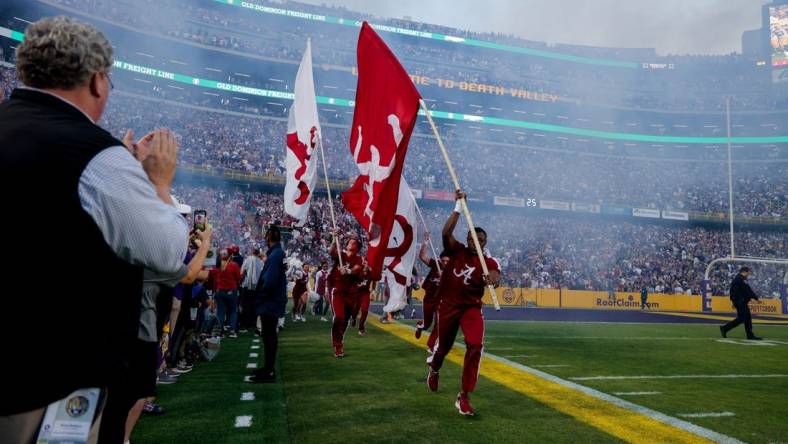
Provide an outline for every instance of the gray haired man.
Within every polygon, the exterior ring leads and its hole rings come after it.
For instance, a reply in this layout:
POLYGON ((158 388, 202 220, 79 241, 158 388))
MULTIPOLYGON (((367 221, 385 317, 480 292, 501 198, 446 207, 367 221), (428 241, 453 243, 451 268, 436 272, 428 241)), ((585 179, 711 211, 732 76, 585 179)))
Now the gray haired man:
POLYGON ((9 100, 0 105, 0 188, 4 205, 20 217, 0 217, 0 229, 7 234, 7 248, 17 256, 5 269, 9 278, 3 299, 9 314, 5 326, 9 331, 24 332, 7 343, 4 351, 16 364, 4 367, 6 375, 0 383, 0 435, 5 442, 27 443, 36 439, 46 406, 61 400, 70 408, 86 409, 101 403, 99 399, 68 396, 78 388, 107 398, 100 421, 93 421, 90 442, 95 441, 95 430, 101 425, 100 442, 122 442, 124 423, 130 407, 118 402, 139 323, 144 268, 160 274, 173 274, 181 268, 188 243, 188 223, 177 212, 170 197, 178 146, 173 133, 159 129, 133 144, 130 132, 122 143, 97 125, 113 86, 109 75, 113 62, 113 47, 98 29, 65 17, 46 18, 29 25, 16 54, 17 73, 24 86, 14 90, 9 100), (46 283, 40 281, 37 255, 54 247, 65 258, 49 269, 46 283), (146 155, 141 163, 135 155, 144 151, 146 155), (46 196, 46 206, 41 205, 41 196, 46 196))

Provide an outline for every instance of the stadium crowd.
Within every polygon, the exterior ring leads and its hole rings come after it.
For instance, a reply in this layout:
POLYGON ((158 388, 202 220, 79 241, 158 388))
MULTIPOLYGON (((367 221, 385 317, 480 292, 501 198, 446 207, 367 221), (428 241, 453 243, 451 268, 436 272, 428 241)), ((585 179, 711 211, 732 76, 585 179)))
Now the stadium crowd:
MULTIPOLYGON (((608 155, 584 155, 563 147, 550 151, 503 143, 490 144, 472 135, 452 136, 450 131, 446 141, 454 147, 462 147, 453 158, 454 164, 468 191, 475 196, 489 200, 494 196, 510 196, 677 210, 722 213, 728 210, 727 169, 721 157, 708 161, 647 160, 608 155), (524 163, 505 162, 515 156, 526 159, 524 163)), ((126 95, 117 94, 112 97, 102 122, 114 135, 121 136, 128 127, 138 132, 157 124, 171 128, 179 135, 182 146, 180 165, 215 172, 238 172, 262 176, 284 176, 284 149, 281 142, 286 131, 286 122, 281 118, 276 119, 209 111, 126 95)), ((783 162, 734 163, 734 207, 737 215, 785 217, 788 213, 788 166, 783 162)), ((451 184, 442 164, 434 162, 435 146, 434 139, 417 135, 412 140, 404 173, 414 188, 448 190, 451 184)), ((354 177, 356 168, 347 152, 348 128, 325 126, 323 130, 329 173, 332 178, 345 180, 354 177)), ((0 67, 0 79, 4 96, 8 95, 15 82, 13 69, 0 67)))
MULTIPOLYGON (((759 110, 774 109, 775 103, 766 86, 769 77, 751 68, 753 64, 740 56, 659 58, 650 50, 624 50, 558 45, 554 51, 596 57, 665 63, 678 61, 680 69, 657 73, 646 70, 603 70, 597 66, 585 68, 492 51, 462 50, 437 44, 427 45, 408 37, 393 35, 391 45, 411 73, 461 81, 484 82, 555 94, 565 98, 619 107, 681 111, 723 111, 725 106, 722 91, 732 95, 736 109, 759 110)), ((315 63, 346 67, 355 66, 353 28, 337 30, 317 23, 294 22, 291 26, 278 26, 276 21, 263 25, 266 15, 235 8, 220 9, 210 2, 197 3, 174 0, 154 2, 161 14, 141 16, 131 13, 136 5, 100 0, 54 0, 59 4, 141 30, 198 44, 243 53, 290 61, 298 61, 303 50, 303 36, 310 35, 315 43, 315 63), (185 17, 187 20, 168 20, 172 16, 185 17)), ((433 25, 400 20, 381 20, 342 10, 343 16, 415 30, 466 36, 532 48, 551 50, 546 44, 488 34, 480 35, 433 25)), ((291 2, 285 7, 323 15, 337 12, 330 8, 291 2)), ((281 9, 280 3, 261 1, 262 5, 281 9)))
MULTIPOLYGON (((728 210, 726 165, 718 160, 706 162, 698 161, 646 160, 596 155, 580 155, 572 151, 547 151, 509 144, 487 144, 480 139, 472 140, 464 137, 446 140, 457 150, 452 160, 469 193, 489 200, 496 195, 637 206, 651 208, 721 213, 728 210), (526 159, 523 163, 505 161, 516 157, 526 159)), ((160 104, 152 111, 138 112, 150 107, 146 101, 117 96, 110 106, 105 121, 113 133, 120 134, 127 128, 145 128, 152 122, 164 122, 181 136, 184 147, 181 162, 185 165, 219 172, 227 170, 260 175, 283 175, 284 149, 281 142, 286 131, 286 123, 281 120, 256 119, 160 104)), ((742 215, 785 217, 788 213, 788 165, 780 161, 734 165, 735 212, 742 215)), ((436 146, 433 138, 412 137, 405 169, 406 176, 414 188, 448 190, 452 188, 443 165, 435 162, 436 146)), ((335 179, 348 179, 354 176, 356 168, 347 152, 348 129, 325 126, 323 130, 329 173, 335 179)))
MULTIPOLYGON (((653 292, 699 294, 700 281, 709 261, 727 255, 727 230, 583 218, 544 216, 526 216, 509 213, 478 210, 474 212, 475 222, 489 232, 488 247, 493 255, 500 258, 504 284, 512 286, 593 290, 638 291, 644 284, 653 292)), ((222 246, 234 244, 248 246, 261 242, 262 228, 273 221, 292 226, 295 222, 283 213, 282 195, 241 189, 218 189, 204 185, 181 185, 175 188, 175 193, 196 208, 206 208, 216 227, 214 237, 222 246)), ((327 198, 315 197, 309 218, 303 227, 293 227, 293 236, 286 245, 288 251, 308 263, 315 264, 326 257, 330 240, 327 198)), ((783 234, 771 232, 739 231, 736 236, 736 246, 738 254, 765 257, 785 257, 788 251, 783 234)), ((755 287, 765 295, 776 296, 782 275, 777 268, 762 267, 765 273, 754 280, 755 287)), ((445 221, 447 210, 439 208, 423 207, 424 217, 432 233, 436 236, 445 221)), ((364 237, 351 215, 335 202, 341 232, 364 237)), ((736 274, 734 268, 721 267, 715 270, 714 282, 725 282, 736 274)))

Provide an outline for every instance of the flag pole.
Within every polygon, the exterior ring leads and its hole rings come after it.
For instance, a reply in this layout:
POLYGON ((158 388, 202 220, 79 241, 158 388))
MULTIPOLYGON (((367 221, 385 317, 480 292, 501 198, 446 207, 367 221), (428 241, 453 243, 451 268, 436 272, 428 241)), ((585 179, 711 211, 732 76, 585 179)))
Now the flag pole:
MULTIPOLYGON (((425 233, 429 234, 429 230, 419 206, 414 195, 413 195, 411 191, 411 196, 414 202, 415 207, 425 229, 425 233)), ((443 273, 440 266, 440 261, 433 243, 431 235, 429 237, 429 243, 433 254, 433 258, 435 259, 438 270, 439 273, 443 273)))
POLYGON ((334 237, 334 241, 337 245, 337 255, 340 267, 341 269, 343 266, 342 257, 341 240, 340 238, 335 215, 331 190, 327 173, 327 167, 323 145, 322 138, 322 134, 318 132, 318 141, 322 162, 326 187, 327 191, 333 229, 337 233, 334 237))
MULTIPOLYGON (((440 136, 437 128, 423 99, 419 99, 420 105, 426 116, 435 136, 445 161, 456 190, 461 190, 460 184, 452 165, 446 149, 440 136)), ((465 216, 480 263, 485 277, 489 276, 489 271, 475 229, 470 212, 467 205, 466 199, 460 199, 461 207, 465 216)), ((494 285, 488 285, 495 309, 500 311, 500 307, 494 285)))

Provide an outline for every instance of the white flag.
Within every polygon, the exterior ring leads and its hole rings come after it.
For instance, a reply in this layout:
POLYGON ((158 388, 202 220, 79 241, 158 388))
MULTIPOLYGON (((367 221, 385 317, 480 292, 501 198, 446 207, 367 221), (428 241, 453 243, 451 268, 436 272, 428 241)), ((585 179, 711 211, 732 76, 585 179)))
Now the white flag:
POLYGON ((295 98, 289 111, 289 115, 286 142, 286 181, 284 195, 284 206, 286 213, 299 220, 300 225, 306 221, 310 202, 317 180, 317 149, 318 137, 322 136, 319 123, 312 69, 311 50, 311 43, 307 40, 307 46, 296 76, 294 92, 295 98))
POLYGON ((382 310, 389 313, 401 310, 407 305, 406 296, 407 288, 412 284, 414 264, 419 251, 418 240, 419 227, 417 220, 416 204, 411 191, 403 176, 400 183, 396 214, 384 261, 383 276, 388 283, 390 296, 388 302, 382 310))

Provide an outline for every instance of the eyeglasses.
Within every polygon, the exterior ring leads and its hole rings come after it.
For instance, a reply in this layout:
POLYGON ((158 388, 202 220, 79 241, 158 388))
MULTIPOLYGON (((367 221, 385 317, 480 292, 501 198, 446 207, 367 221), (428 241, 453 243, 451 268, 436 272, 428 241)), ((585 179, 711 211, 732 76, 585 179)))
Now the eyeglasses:
POLYGON ((105 72, 102 74, 104 74, 108 81, 110 86, 110 90, 114 90, 114 85, 112 81, 111 76, 109 72, 105 72))

